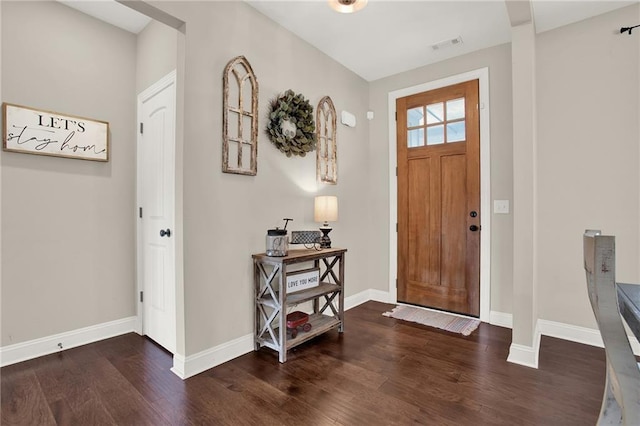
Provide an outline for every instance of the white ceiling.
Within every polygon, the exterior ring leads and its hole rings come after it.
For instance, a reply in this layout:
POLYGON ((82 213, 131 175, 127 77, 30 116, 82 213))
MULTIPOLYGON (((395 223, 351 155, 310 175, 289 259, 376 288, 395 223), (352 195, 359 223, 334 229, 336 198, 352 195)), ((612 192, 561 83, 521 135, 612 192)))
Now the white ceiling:
POLYGON ((152 19, 136 11, 113 0, 57 0, 57 1, 103 21, 121 28, 135 34, 139 33, 152 19))
MULTIPOLYGON (((368 81, 374 80, 484 48, 510 42, 511 36, 509 19, 504 1, 495 0, 481 1, 441 1, 417 0, 411 1, 371 0, 363 10, 352 14, 340 14, 329 8, 325 0, 297 1, 246 0, 250 5, 302 38, 368 81), (460 36, 464 43, 433 52, 431 45, 460 36)), ((533 0, 534 19, 538 33, 632 4, 637 1, 567 1, 533 0)), ((633 22, 619 23, 623 25, 636 24, 637 17, 630 17, 633 22)))
MULTIPOLYGON (((509 20, 504 0, 439 1, 427 0, 371 0, 363 10, 353 14, 340 14, 329 8, 326 0, 244 0, 259 11, 308 42, 368 81, 374 80, 484 48, 509 42, 511 37, 509 20), (463 43, 435 51, 430 46, 461 36, 463 43)), ((640 1, 546 0, 532 0, 536 30, 542 32, 591 17, 640 1)), ((112 0, 57 0, 63 3, 131 32, 138 33, 150 22, 148 18, 112 0)), ((620 22, 620 26, 637 25, 638 16, 630 16, 629 22, 620 22)))

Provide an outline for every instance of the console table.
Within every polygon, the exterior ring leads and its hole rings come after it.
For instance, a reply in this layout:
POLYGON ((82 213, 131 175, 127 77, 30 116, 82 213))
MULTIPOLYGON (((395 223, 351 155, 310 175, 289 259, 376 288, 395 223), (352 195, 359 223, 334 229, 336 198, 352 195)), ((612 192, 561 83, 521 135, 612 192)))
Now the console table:
POLYGON ((289 250, 288 255, 283 257, 271 257, 264 253, 252 255, 254 265, 255 319, 254 345, 256 351, 264 345, 278 352, 280 363, 286 362, 288 350, 326 331, 337 328, 341 334, 344 330, 344 273, 346 249, 330 248, 319 250, 312 249, 302 250, 289 250), (294 338, 287 334, 286 321, 287 307, 303 303, 310 301, 313 305, 313 313, 309 316, 310 331, 298 333, 294 338), (287 276, 314 270, 319 271, 319 285, 299 291, 286 293, 287 276), (304 269, 302 263, 314 264, 312 268, 304 269))
POLYGON ((637 339, 640 340, 640 285, 634 284, 616 283, 618 302, 620 313, 624 318, 637 339))

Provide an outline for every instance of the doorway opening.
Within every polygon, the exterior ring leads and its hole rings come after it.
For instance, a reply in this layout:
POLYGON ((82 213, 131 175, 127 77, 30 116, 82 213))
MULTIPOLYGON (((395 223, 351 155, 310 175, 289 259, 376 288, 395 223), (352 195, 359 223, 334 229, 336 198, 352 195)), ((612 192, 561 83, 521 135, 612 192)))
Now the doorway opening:
POLYGON ((139 315, 142 321, 141 332, 173 354, 176 354, 176 270, 175 217, 176 205, 175 201, 176 139, 176 72, 173 71, 144 91, 138 97, 138 119, 139 123, 137 152, 138 206, 138 237, 139 315))
POLYGON ((138 35, 137 50, 136 92, 138 105, 137 128, 137 202, 135 211, 137 232, 137 271, 136 280, 137 332, 150 338, 173 354, 173 373, 184 379, 185 340, 184 313, 182 193, 183 159, 184 86, 186 23, 159 9, 142 2, 124 2, 123 4, 153 19, 138 35))
MULTIPOLYGON (((398 178, 394 179, 398 162, 398 143, 397 139, 398 125, 396 121, 397 101, 402 98, 447 87, 474 80, 478 80, 478 91, 479 133, 480 137, 479 144, 480 167, 479 174, 479 210, 486 213, 481 215, 476 211, 479 218, 478 231, 482 228, 482 238, 479 243, 479 318, 488 323, 490 314, 490 242, 491 238, 490 209, 490 175, 489 90, 488 69, 484 68, 455 76, 395 91, 389 93, 389 138, 391 142, 389 147, 390 195, 390 221, 389 225, 390 235, 390 269, 389 302, 396 303, 406 295, 400 293, 396 279, 400 278, 398 257, 399 251, 399 240, 396 231, 400 225, 398 213, 398 205, 401 195, 398 191, 398 178)), ((426 123, 423 126, 426 139, 428 130, 433 134, 438 132, 433 129, 426 129, 437 123, 426 123)), ((418 123, 416 126, 407 126, 406 131, 422 128, 418 123)), ((417 130, 414 134, 421 133, 417 130)))
POLYGON ((480 176, 479 159, 478 80, 469 81, 400 98, 396 102, 397 119, 398 243, 398 271, 397 300, 401 302, 479 317, 479 272, 480 222, 481 218, 479 180, 480 176))

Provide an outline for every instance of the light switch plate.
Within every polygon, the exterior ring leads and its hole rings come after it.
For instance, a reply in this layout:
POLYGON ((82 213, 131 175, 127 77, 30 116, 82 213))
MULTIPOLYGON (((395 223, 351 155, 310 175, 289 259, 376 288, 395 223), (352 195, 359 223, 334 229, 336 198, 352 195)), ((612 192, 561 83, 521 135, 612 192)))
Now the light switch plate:
POLYGON ((509 200, 494 200, 494 213, 497 214, 508 214, 510 211, 509 204, 509 200))

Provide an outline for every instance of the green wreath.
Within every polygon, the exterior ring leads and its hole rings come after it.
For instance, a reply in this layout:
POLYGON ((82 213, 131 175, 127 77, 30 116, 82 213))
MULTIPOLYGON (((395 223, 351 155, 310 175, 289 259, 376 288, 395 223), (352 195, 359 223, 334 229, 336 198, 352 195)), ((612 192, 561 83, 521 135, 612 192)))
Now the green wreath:
POLYGON ((270 102, 271 110, 269 117, 269 121, 266 127, 267 134, 272 142, 278 149, 289 157, 293 155, 298 155, 304 157, 306 153, 314 150, 316 146, 315 124, 313 118, 313 108, 302 94, 296 94, 291 90, 287 90, 284 94, 270 102))

